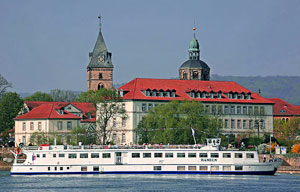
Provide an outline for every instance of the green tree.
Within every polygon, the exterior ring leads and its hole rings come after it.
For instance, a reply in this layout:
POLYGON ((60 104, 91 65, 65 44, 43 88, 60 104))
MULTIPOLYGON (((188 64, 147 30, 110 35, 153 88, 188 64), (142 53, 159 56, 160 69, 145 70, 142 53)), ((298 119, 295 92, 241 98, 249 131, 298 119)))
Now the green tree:
POLYGON ((52 97, 48 94, 47 93, 43 93, 38 91, 39 92, 36 92, 32 95, 25 98, 25 101, 46 101, 50 102, 53 101, 52 97))
POLYGON ((97 115, 96 125, 95 129, 90 131, 94 133, 96 136, 98 141, 100 141, 103 145, 106 144, 111 141, 111 136, 112 132, 114 132, 116 128, 112 123, 113 119, 114 118, 118 116, 125 117, 126 117, 125 112, 125 111, 122 106, 122 100, 121 98, 116 91, 111 90, 107 89, 104 88, 96 91, 90 90, 91 91, 81 93, 76 101, 81 102, 90 102, 94 104, 97 110, 96 117, 97 115))
POLYGON ((49 138, 47 134, 48 133, 37 131, 33 133, 30 138, 30 143, 34 145, 47 144, 49 144, 49 138))
POLYGON ((156 107, 147 114, 138 125, 137 132, 139 140, 139 143, 158 143, 169 144, 167 143, 176 144, 194 144, 191 128, 195 131, 196 142, 202 142, 203 144, 205 138, 211 137, 215 137, 219 135, 221 126, 220 127, 220 123, 216 117, 208 115, 205 111, 204 107, 200 102, 194 101, 172 101, 168 103, 168 104, 156 107))
POLYGON ((286 121, 279 119, 275 119, 274 122, 274 135, 277 137, 275 138, 283 139, 287 139, 292 140, 298 135, 300 135, 300 118, 291 118, 290 120, 286 121))
POLYGON ((77 127, 72 129, 72 135, 67 143, 69 144, 76 145, 80 142, 85 145, 91 144, 95 144, 96 142, 96 135, 92 132, 83 127, 77 127))
POLYGON ((7 88, 11 87, 11 83, 9 83, 0 73, 0 99, 6 91, 7 88))
POLYGON ((14 126, 14 122, 13 118, 15 118, 16 117, 23 106, 24 102, 23 101, 17 93, 13 92, 7 92, 9 93, 5 93, 0 100, 0 132, 2 132, 8 129, 8 130, 13 128, 14 126))

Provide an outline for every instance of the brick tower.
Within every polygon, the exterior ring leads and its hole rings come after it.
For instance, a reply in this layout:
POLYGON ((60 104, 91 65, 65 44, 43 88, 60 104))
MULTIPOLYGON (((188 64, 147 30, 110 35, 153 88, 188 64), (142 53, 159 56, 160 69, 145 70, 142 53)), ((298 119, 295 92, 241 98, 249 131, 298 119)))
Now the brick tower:
POLYGON ((89 54, 90 61, 87 67, 88 79, 88 90, 99 90, 102 88, 112 89, 113 87, 113 65, 111 61, 112 53, 108 52, 101 30, 101 18, 99 15, 99 32, 97 40, 92 53, 91 51, 89 54))

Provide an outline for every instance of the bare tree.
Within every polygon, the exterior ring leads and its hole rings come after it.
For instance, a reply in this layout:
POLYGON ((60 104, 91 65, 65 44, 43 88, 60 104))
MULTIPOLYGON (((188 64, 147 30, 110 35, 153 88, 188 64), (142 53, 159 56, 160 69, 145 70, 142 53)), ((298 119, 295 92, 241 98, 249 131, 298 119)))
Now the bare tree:
POLYGON ((6 89, 12 86, 11 82, 10 84, 0 73, 0 99, 2 96, 6 91, 6 89))

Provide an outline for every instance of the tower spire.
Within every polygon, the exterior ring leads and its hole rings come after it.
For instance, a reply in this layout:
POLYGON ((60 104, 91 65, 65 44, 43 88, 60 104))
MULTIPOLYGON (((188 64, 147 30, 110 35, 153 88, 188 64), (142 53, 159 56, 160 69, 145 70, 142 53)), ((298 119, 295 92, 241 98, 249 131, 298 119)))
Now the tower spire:
POLYGON ((101 31, 101 22, 102 16, 100 15, 98 16, 99 22, 99 31, 101 31))

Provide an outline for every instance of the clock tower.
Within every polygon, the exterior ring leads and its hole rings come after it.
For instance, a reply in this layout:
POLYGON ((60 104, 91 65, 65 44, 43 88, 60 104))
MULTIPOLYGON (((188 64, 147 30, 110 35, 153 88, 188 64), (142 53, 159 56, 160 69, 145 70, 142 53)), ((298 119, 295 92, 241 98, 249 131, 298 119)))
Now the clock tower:
POLYGON ((99 32, 97 40, 93 50, 94 51, 89 53, 89 57, 90 61, 87 67, 88 83, 88 90, 99 90, 102 88, 112 89, 113 87, 113 65, 111 61, 112 53, 108 52, 101 30, 101 16, 99 16, 99 32))

